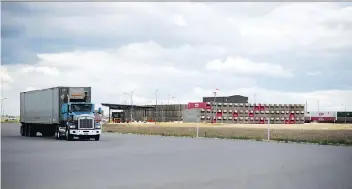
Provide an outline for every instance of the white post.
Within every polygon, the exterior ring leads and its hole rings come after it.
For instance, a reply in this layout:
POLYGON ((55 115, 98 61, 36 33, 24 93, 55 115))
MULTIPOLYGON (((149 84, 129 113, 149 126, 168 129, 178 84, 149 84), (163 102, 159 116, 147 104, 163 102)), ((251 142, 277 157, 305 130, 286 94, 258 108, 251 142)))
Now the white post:
POLYGON ((197 139, 199 136, 199 126, 200 118, 198 118, 197 121, 196 134, 197 139))
POLYGON ((267 131, 268 133, 267 140, 270 141, 270 118, 268 118, 267 131))

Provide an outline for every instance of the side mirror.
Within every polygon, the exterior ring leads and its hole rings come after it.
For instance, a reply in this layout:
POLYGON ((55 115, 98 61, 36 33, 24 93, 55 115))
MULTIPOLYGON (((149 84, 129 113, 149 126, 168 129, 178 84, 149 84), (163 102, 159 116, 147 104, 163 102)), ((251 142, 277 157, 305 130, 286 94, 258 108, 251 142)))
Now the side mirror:
POLYGON ((100 106, 98 109, 98 113, 101 114, 102 112, 102 110, 100 106))

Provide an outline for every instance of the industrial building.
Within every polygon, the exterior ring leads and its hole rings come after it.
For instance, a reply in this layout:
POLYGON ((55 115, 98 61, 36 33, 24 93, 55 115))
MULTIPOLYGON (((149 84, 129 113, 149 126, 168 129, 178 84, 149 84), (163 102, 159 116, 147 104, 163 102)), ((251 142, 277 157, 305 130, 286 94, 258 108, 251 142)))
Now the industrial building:
MULTIPOLYGON (((148 121, 152 122, 156 121, 158 122, 183 121, 183 116, 182 112, 187 109, 187 104, 164 104, 139 106, 135 105, 117 104, 102 103, 102 105, 109 108, 109 121, 122 122, 128 122, 132 119, 134 121, 148 121), (111 110, 117 110, 117 112, 111 112, 111 110)), ((238 95, 233 95, 231 96, 219 97, 215 97, 215 101, 221 103, 225 102, 240 103, 247 103, 249 98, 244 96, 238 95)), ((203 102, 214 102, 214 97, 203 97, 203 102)))
POLYGON ((304 123, 305 119, 305 104, 260 104, 238 103, 211 103, 211 109, 201 109, 200 111, 195 109, 195 111, 199 111, 201 121, 208 122, 234 123, 249 124, 262 124, 267 123, 269 118, 271 124, 299 124, 304 123))
POLYGON ((134 121, 143 121, 154 122, 155 120, 158 122, 181 121, 182 121, 182 110, 187 109, 187 104, 173 104, 152 106, 148 105, 142 106, 134 105, 118 104, 114 104, 102 103, 102 105, 109 108, 109 122, 113 121, 114 122, 128 122, 132 119, 134 121), (111 111, 117 110, 115 113, 111 111))
POLYGON ((248 103, 248 97, 239 95, 231 95, 233 96, 216 97, 203 97, 203 102, 210 102, 227 103, 248 103))
POLYGON ((208 123, 217 122, 224 123, 259 124, 265 124, 269 119, 271 124, 302 124, 306 121, 305 114, 305 104, 252 104, 248 103, 248 97, 237 95, 231 95, 233 96, 219 97, 215 97, 215 103, 214 101, 214 97, 203 97, 203 103, 206 103, 207 108, 202 108, 189 109, 187 104, 171 104, 142 106, 121 104, 110 104, 104 103, 101 105, 109 107, 109 115, 111 115, 111 119, 109 116, 109 121, 122 122, 128 122, 132 119, 133 121, 166 122, 174 121, 193 122, 204 122, 208 123), (117 112, 111 112, 110 110, 120 110, 117 112))

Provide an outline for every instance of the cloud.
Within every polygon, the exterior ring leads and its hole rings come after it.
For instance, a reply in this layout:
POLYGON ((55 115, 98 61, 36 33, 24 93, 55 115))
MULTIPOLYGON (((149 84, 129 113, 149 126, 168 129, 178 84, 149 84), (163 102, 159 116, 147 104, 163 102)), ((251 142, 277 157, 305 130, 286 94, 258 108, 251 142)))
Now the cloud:
POLYGON ((257 63, 247 59, 240 57, 227 57, 225 61, 218 60, 214 60, 207 63, 206 68, 208 70, 223 71, 238 74, 262 75, 264 75, 276 77, 293 77, 293 75, 290 71, 285 69, 282 65, 266 63, 257 63))
MULTIPOLYGON (((287 104, 291 103, 296 104, 303 104, 307 103, 308 111, 317 111, 319 106, 319 111, 334 111, 341 110, 341 103, 345 108, 352 112, 352 103, 349 99, 352 94, 352 90, 329 90, 319 91, 319 90, 308 92, 286 92, 275 90, 270 90, 258 87, 249 87, 247 88, 240 88, 232 90, 227 88, 224 90, 220 89, 219 96, 229 96, 235 94, 240 94, 249 97, 249 101, 252 103, 256 100, 257 103, 278 104, 287 104)), ((198 95, 209 94, 216 89, 204 88, 199 88, 195 90, 198 95)))
POLYGON ((6 67, 1 67, 1 82, 8 83, 12 83, 13 81, 13 80, 9 74, 6 67))
POLYGON ((93 101, 98 104, 102 102, 129 102, 128 98, 123 92, 135 91, 134 102, 142 104, 155 99, 155 90, 159 89, 159 100, 166 103, 169 92, 182 102, 197 101, 203 96, 208 96, 216 88, 220 88, 223 95, 243 94, 252 98, 253 94, 257 94, 257 99, 269 103, 303 103, 308 100, 308 108, 314 108, 319 99, 321 110, 336 110, 341 103, 345 104, 348 110, 352 108, 347 98, 351 93, 352 87, 350 83, 352 70, 350 53, 352 49, 351 16, 351 6, 334 3, 165 3, 137 2, 109 3, 84 3, 2 3, 2 50, 1 85, 2 95, 8 97, 4 105, 5 112, 18 113, 20 91, 58 86, 91 86, 93 91, 93 101), (319 76, 318 71, 324 74, 319 76))
POLYGON ((318 71, 310 71, 312 72, 307 72, 306 75, 309 76, 321 76, 322 74, 322 72, 318 71))
POLYGON ((28 73, 33 72, 38 73, 42 73, 46 75, 54 76, 58 76, 60 73, 58 69, 54 67, 37 66, 26 66, 28 67, 23 67, 20 71, 24 73, 28 73))

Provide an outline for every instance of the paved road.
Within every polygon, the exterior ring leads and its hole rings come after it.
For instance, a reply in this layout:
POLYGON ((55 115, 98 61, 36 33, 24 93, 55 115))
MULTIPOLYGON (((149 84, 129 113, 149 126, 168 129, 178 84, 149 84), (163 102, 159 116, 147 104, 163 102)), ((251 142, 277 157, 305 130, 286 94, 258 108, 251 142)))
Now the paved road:
POLYGON ((104 134, 100 141, 57 141, 53 139, 39 137, 33 138, 19 136, 19 124, 2 124, 1 134, 2 138, 2 171, 1 175, 2 183, 2 189, 123 189, 189 189, 227 189, 231 188, 244 189, 352 189, 352 147, 275 143, 209 139, 174 138, 170 137, 122 135, 114 134, 104 134))

